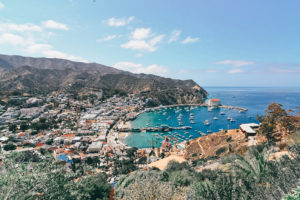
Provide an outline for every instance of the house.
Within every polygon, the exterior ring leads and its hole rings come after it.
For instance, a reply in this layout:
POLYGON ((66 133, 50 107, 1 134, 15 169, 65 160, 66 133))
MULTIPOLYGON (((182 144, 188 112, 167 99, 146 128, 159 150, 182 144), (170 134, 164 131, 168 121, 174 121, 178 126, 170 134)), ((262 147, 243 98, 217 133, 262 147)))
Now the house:
POLYGON ((8 141, 8 138, 4 136, 0 137, 0 142, 4 143, 4 142, 8 141))
POLYGON ((82 137, 78 136, 74 137, 72 140, 73 145, 74 144, 81 141, 82 137))
POLYGON ((97 141, 99 142, 92 142, 89 146, 87 150, 89 152, 98 152, 102 149, 102 145, 103 145, 101 141, 97 141))
POLYGON ((259 129, 259 124, 253 123, 248 123, 246 124, 241 124, 240 126, 240 130, 244 133, 246 137, 251 136, 255 136, 257 132, 258 127, 259 129))

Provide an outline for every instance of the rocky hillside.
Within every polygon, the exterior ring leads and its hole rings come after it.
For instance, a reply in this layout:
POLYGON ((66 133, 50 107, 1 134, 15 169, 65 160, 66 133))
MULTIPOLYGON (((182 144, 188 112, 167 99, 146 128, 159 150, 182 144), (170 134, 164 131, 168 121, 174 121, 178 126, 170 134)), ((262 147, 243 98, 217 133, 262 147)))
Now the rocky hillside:
POLYGON ((48 93, 54 91, 58 91, 77 92, 89 90, 101 90, 108 96, 117 93, 132 93, 151 98, 156 105, 160 104, 193 103, 199 103, 207 96, 207 92, 192 80, 185 80, 185 81, 144 74, 135 74, 98 64, 94 63, 83 63, 60 59, 38 58, 33 58, 18 56, 12 56, 0 55, 0 91, 3 93, 17 90, 17 91, 33 93, 48 93))

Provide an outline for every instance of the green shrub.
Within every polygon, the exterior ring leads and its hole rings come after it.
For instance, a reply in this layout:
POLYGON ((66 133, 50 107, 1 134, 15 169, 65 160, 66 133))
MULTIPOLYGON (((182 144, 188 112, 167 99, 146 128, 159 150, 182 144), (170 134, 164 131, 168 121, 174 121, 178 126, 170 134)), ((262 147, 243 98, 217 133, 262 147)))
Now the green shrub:
POLYGON ((216 151, 216 154, 217 156, 225 152, 226 150, 226 148, 224 147, 220 148, 216 151))
POLYGON ((16 145, 15 145, 11 143, 9 144, 4 145, 3 149, 6 151, 8 151, 15 150, 16 149, 16 145))
POLYGON ((232 139, 231 135, 230 137, 226 139, 226 142, 230 142, 232 139))

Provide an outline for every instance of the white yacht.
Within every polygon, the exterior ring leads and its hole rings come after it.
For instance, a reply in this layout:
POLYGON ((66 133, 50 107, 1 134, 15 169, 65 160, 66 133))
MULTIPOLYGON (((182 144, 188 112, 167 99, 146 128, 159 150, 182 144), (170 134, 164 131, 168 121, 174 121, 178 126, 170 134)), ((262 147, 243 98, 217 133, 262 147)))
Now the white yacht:
POLYGON ((236 120, 232 118, 231 117, 230 122, 236 122, 236 120))
POLYGON ((209 120, 205 120, 204 123, 204 125, 210 125, 210 124, 209 120))

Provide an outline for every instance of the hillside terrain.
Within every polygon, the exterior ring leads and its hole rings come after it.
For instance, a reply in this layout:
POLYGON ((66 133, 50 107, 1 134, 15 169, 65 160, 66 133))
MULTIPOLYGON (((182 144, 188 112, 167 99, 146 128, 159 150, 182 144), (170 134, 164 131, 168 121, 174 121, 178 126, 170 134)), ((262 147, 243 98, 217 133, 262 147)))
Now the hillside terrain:
POLYGON ((151 75, 143 74, 136 74, 120 70, 110 67, 94 63, 83 63, 60 59, 40 58, 32 58, 28 57, 0 55, 0 92, 7 93, 15 91, 31 93, 33 94, 40 93, 49 93, 55 91, 73 92, 94 91, 102 91, 104 96, 110 96, 114 94, 127 94, 131 93, 140 95, 152 99, 155 105, 163 104, 167 105, 170 104, 201 103, 203 99, 207 97, 207 92, 192 80, 178 80, 151 75))

